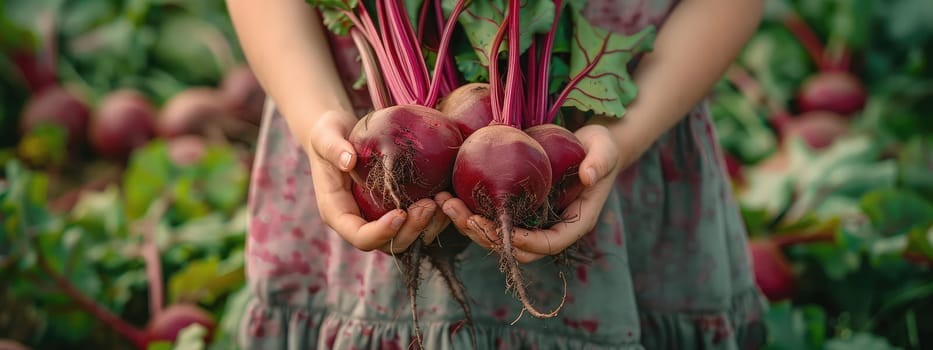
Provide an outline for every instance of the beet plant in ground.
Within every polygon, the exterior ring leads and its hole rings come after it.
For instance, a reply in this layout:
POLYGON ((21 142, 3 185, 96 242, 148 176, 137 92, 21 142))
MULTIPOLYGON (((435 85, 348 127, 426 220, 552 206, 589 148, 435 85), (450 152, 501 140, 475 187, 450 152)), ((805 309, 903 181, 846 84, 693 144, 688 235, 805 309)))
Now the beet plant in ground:
POLYGON ((220 83, 219 89, 222 95, 228 110, 232 111, 235 116, 243 120, 256 125, 260 124, 264 104, 266 96, 265 92, 255 76, 249 67, 245 65, 241 65, 228 70, 225 74, 223 79, 220 83))
POLYGON ((91 108, 87 102, 72 91, 65 87, 56 85, 48 87, 32 96, 22 112, 19 126, 21 134, 27 134, 38 126, 45 123, 58 125, 64 127, 67 133, 67 142, 70 146, 74 147, 83 145, 90 120, 91 108))
POLYGON ((800 138, 810 147, 817 150, 828 148, 837 138, 844 136, 850 132, 850 117, 827 109, 813 109, 794 115, 773 96, 766 95, 759 81, 743 68, 739 66, 732 66, 727 75, 727 80, 739 90, 748 103, 757 104, 768 112, 768 122, 773 128, 780 144, 785 145, 787 139, 800 138))
MULTIPOLYGON (((101 187, 94 181, 83 185, 77 199, 58 212, 51 209, 64 198, 49 197, 50 179, 46 174, 28 171, 14 161, 8 162, 0 190, 0 203, 4 209, 0 231, 0 275, 8 284, 0 292, 14 299, 0 299, 0 310, 7 310, 13 300, 26 305, 23 310, 38 320, 32 338, 13 333, 12 337, 37 348, 86 347, 106 334, 106 348, 124 349, 128 346, 145 350, 161 343, 160 348, 186 342, 230 341, 218 316, 216 300, 243 284, 242 249, 245 222, 224 213, 230 202, 238 207, 245 198, 245 171, 232 149, 215 146, 202 150, 200 156, 180 164, 164 141, 155 141, 135 152, 121 181, 109 181, 101 187)), ((0 333, 9 331, 7 322, 0 322, 0 333)))
POLYGON ((577 197, 582 189, 577 170, 584 157, 583 146, 570 131, 555 123, 563 107, 574 108, 589 113, 620 117, 624 114, 625 106, 635 95, 637 89, 625 73, 616 73, 619 67, 624 67, 632 57, 651 48, 654 30, 650 27, 632 36, 613 34, 590 25, 581 14, 577 3, 570 3, 566 11, 564 1, 521 2, 513 1, 474 3, 469 16, 460 17, 481 64, 486 64, 489 78, 487 103, 484 92, 476 86, 466 86, 454 91, 455 100, 445 110, 476 110, 490 107, 492 122, 469 134, 460 148, 453 171, 453 191, 470 210, 496 223, 498 240, 495 251, 500 258, 500 268, 506 275, 506 287, 516 292, 524 310, 539 318, 555 317, 564 304, 563 299, 553 311, 541 311, 531 303, 520 267, 514 256, 512 237, 515 227, 538 228, 553 224, 551 212, 559 212, 577 197), (554 80, 552 61, 567 56, 570 60, 568 73, 554 80), (560 35, 562 26, 572 25, 572 36, 560 35), (559 40, 560 50, 554 50, 559 40))
POLYGON ((844 45, 835 45, 827 49, 823 42, 803 18, 793 11, 788 11, 783 17, 783 24, 795 35, 818 68, 818 72, 807 78, 800 87, 796 97, 797 101, 797 106, 801 112, 824 111, 832 112, 845 116, 851 116, 862 109, 865 105, 867 97, 866 88, 862 80, 851 72, 851 53, 848 47, 844 45))
POLYGON ((91 144, 98 154, 123 161, 128 157, 133 150, 144 145, 155 137, 157 112, 152 103, 142 94, 134 90, 118 90, 107 95, 102 101, 98 107, 96 115, 92 118, 88 137, 91 144))

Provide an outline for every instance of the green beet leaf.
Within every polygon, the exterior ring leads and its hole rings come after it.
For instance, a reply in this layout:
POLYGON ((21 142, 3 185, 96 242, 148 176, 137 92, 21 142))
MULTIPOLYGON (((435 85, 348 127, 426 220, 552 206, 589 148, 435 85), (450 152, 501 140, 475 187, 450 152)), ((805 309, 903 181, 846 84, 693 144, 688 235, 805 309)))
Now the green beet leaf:
POLYGON ((870 192, 862 197, 861 204, 863 210, 879 233, 886 236, 904 234, 915 228, 926 228, 933 223, 933 205, 915 193, 897 189, 883 189, 870 192))
POLYGON ((649 51, 653 48, 655 28, 650 26, 635 34, 629 36, 612 33, 591 25, 578 11, 574 11, 574 37, 577 45, 571 52, 569 76, 573 79, 579 76, 583 77, 570 92, 564 105, 574 107, 585 112, 591 111, 600 115, 620 117, 625 113, 625 105, 632 101, 637 93, 637 88, 625 68, 636 55, 649 51))
POLYGON ((168 153, 168 149, 165 141, 155 141, 149 145, 137 150, 133 155, 124 176, 123 184, 125 208, 128 219, 134 220, 142 216, 156 198, 160 196, 169 184, 173 174, 173 168, 168 153))
MULTIPOLYGON (((461 16, 459 20, 469 41, 477 53, 478 59, 483 67, 487 67, 494 40, 499 29, 499 24, 504 21, 507 4, 507 0, 493 0, 491 1, 472 1, 461 16)), ((525 52, 530 46, 534 35, 547 33, 551 26, 555 12, 554 2, 549 1, 523 1, 520 11, 521 34, 520 41, 520 52, 525 52)), ((453 0, 442 0, 445 15, 450 15, 457 1, 453 0)), ((499 52, 506 51, 506 44, 499 48, 499 52)))

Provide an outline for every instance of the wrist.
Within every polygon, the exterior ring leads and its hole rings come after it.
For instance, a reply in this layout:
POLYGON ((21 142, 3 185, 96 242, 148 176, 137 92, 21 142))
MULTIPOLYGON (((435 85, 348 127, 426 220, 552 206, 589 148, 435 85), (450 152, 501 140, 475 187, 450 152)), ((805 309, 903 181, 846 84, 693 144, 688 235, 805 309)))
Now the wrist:
POLYGON ((295 140, 305 152, 311 155, 323 150, 315 149, 315 143, 320 140, 318 136, 325 130, 334 130, 343 137, 346 138, 358 119, 352 112, 342 109, 324 109, 326 110, 302 111, 280 111, 287 124, 289 130, 295 140))
POLYGON ((625 167, 637 160, 656 140, 661 135, 647 128, 647 125, 637 118, 632 118, 628 114, 622 118, 599 116, 591 118, 586 125, 599 125, 607 129, 619 149, 620 164, 625 167))

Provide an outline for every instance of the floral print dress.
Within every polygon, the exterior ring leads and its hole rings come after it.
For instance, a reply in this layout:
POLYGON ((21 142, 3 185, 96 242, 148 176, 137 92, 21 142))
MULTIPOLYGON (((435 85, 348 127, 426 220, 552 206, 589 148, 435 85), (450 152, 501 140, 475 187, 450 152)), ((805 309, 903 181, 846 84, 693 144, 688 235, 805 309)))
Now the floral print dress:
MULTIPOLYGON (((750 349, 760 347, 767 337, 762 318, 766 304, 755 285, 746 248, 746 232, 732 195, 709 112, 701 103, 662 137, 636 162, 619 175, 595 230, 584 238, 593 248, 593 261, 577 267, 567 279, 567 302, 557 318, 537 319, 526 314, 513 323, 521 312, 521 303, 504 289, 505 282, 495 255, 473 244, 460 255, 457 273, 465 281, 479 349, 750 349)), ((247 274, 252 297, 238 336, 242 349, 407 349, 417 347, 404 279, 391 256, 380 252, 359 252, 320 220, 306 155, 287 129, 286 123, 270 103, 263 120, 249 197, 250 219, 247 246, 247 274)), ((472 349, 470 333, 461 325, 462 309, 452 298, 442 278, 434 270, 426 269, 419 294, 419 320, 425 349, 472 349)), ((651 24, 661 27, 675 0, 590 0, 585 14, 595 25, 629 34, 651 24)), ((523 267, 533 302, 547 311, 560 302, 562 286, 554 261, 543 259, 523 267)), ((356 77, 351 65, 356 51, 343 39, 331 37, 335 57, 347 85, 356 77)), ((361 113, 367 109, 365 99, 354 99, 361 113)))

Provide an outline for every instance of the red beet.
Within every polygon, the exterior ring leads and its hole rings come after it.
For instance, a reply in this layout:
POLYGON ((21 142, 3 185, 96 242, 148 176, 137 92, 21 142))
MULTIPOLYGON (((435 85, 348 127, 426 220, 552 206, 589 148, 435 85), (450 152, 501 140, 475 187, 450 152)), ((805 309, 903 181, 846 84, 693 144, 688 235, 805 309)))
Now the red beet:
POLYGON ((835 139, 848 132, 849 126, 848 120, 844 117, 833 112, 823 111, 811 111, 795 117, 781 116, 775 118, 774 122, 782 139, 789 137, 800 137, 811 147, 815 149, 822 149, 831 145, 835 139))
POLYGON ((99 106, 98 113, 91 123, 89 139, 96 152, 105 156, 118 159, 125 159, 135 149, 145 144, 155 136, 155 127, 156 109, 146 97, 133 90, 118 90, 106 96, 99 106))
POLYGON ((234 113, 238 118, 256 125, 260 124, 263 108, 266 96, 265 92, 257 79, 248 66, 239 66, 227 71, 220 86, 220 90, 228 109, 234 113))
POLYGON ((204 135, 209 128, 221 128, 224 119, 228 118, 231 112, 227 109, 222 96, 217 89, 202 87, 193 87, 176 94, 162 108, 158 122, 158 134, 163 137, 170 138, 186 134, 204 135))
POLYGON ((348 137, 359 157, 354 172, 362 191, 357 196, 357 201, 364 204, 362 208, 365 219, 372 220, 386 214, 388 208, 400 208, 405 209, 416 201, 425 198, 431 198, 450 185, 450 174, 458 148, 463 140, 458 130, 443 114, 431 108, 418 105, 399 105, 376 110, 359 121, 348 137), (378 202, 382 205, 365 205, 366 201, 378 202))
POLYGON ((756 283, 768 299, 772 301, 778 301, 790 298, 793 294, 795 286, 795 277, 788 261, 775 243, 765 240, 752 240, 748 244, 755 275, 756 283))
POLYGON ((471 83, 459 87, 453 91, 438 104, 438 109, 454 121, 464 137, 467 137, 479 129, 490 124, 493 119, 491 104, 489 85, 485 83, 471 83))
POLYGON ((577 198, 584 188, 579 175, 579 167, 586 155, 582 145, 575 135, 568 130, 556 124, 541 124, 524 130, 527 134, 541 145, 549 160, 552 173, 551 190, 549 196, 550 210, 556 213, 560 213, 572 202, 577 198))
POLYGON ((829 111, 848 116, 862 109, 866 103, 867 93, 863 84, 857 77, 847 71, 824 71, 807 79, 801 87, 797 97, 799 109, 803 112, 818 111, 829 111))
POLYGON ((33 96, 24 108, 20 121, 20 131, 24 136, 38 124, 43 123, 50 123, 59 125, 65 128, 67 132, 69 145, 74 146, 80 145, 84 140, 89 120, 90 110, 87 104, 62 86, 51 86, 33 96))
POLYGON ((745 179, 742 169, 742 165, 740 161, 732 154, 727 152, 723 152, 724 160, 728 176, 731 179, 737 183, 741 184, 744 183, 745 179))
POLYGON ((371 221, 377 219, 395 208, 391 202, 382 200, 382 194, 374 191, 368 191, 365 186, 354 182, 351 186, 352 192, 363 217, 367 220, 371 221))
POLYGON ((174 342, 181 330, 194 324, 199 324, 203 326, 208 330, 204 340, 209 343, 215 328, 216 328, 216 323, 212 315, 195 305, 189 304, 176 304, 168 307, 163 310, 152 319, 147 329, 148 338, 149 342, 165 341, 174 342))
POLYGON ((453 171, 453 189, 471 211, 489 218, 498 218, 503 221, 521 221, 545 203, 552 181, 550 162, 542 146, 529 136, 516 128, 503 125, 491 125, 478 130, 464 141, 457 156, 453 171))
POLYGON ((531 305, 512 246, 513 224, 536 218, 538 211, 547 199, 552 181, 552 173, 550 163, 543 147, 520 129, 507 125, 494 124, 479 129, 463 142, 454 165, 452 182, 455 193, 471 211, 497 222, 501 239, 494 248, 500 258, 500 267, 507 275, 507 285, 514 287, 527 311, 533 316, 541 318, 554 317, 563 305, 548 313, 539 311, 531 305))

